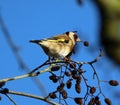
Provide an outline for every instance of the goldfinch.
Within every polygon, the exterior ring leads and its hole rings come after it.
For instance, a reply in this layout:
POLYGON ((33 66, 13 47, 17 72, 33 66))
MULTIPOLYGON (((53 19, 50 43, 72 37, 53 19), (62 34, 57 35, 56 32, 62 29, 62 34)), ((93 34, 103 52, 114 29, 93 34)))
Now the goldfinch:
POLYGON ((30 42, 36 43, 41 46, 45 53, 50 57, 52 57, 58 59, 63 59, 68 56, 71 55, 72 51, 73 52, 74 47, 76 43, 76 42, 81 41, 78 37, 79 36, 75 33, 77 32, 67 32, 62 34, 54 36, 53 37, 41 40, 30 40, 30 42))

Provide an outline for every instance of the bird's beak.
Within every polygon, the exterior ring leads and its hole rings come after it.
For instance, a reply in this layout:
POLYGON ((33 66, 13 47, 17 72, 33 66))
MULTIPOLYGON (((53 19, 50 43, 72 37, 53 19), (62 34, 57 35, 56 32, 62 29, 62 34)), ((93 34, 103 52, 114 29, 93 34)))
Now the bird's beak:
POLYGON ((76 38, 78 39, 75 41, 80 42, 81 41, 80 38, 76 38))

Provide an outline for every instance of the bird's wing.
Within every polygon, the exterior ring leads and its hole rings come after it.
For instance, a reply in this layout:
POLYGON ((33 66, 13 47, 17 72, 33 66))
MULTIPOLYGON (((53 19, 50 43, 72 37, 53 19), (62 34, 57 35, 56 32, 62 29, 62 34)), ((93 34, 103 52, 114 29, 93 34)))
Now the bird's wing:
POLYGON ((70 39, 69 40, 68 36, 64 35, 58 35, 53 37, 45 39, 44 40, 57 43, 68 43, 70 39))

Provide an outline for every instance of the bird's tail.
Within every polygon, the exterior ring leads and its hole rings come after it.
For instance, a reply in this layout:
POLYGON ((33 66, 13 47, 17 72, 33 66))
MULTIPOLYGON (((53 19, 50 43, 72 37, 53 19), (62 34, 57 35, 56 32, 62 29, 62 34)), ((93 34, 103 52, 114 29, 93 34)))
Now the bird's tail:
POLYGON ((31 40, 28 42, 36 43, 40 43, 42 41, 40 40, 31 40))

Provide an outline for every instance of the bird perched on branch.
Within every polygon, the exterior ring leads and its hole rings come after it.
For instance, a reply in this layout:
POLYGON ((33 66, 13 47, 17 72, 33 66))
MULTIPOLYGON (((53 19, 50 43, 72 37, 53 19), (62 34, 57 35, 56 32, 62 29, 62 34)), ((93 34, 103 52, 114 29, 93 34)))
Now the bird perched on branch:
POLYGON ((62 34, 54 36, 53 37, 41 40, 30 40, 30 42, 36 43, 41 46, 45 53, 50 57, 52 57, 58 59, 64 59, 66 57, 70 56, 72 54, 74 47, 76 43, 76 42, 81 41, 78 36, 76 32, 67 32, 62 34))

